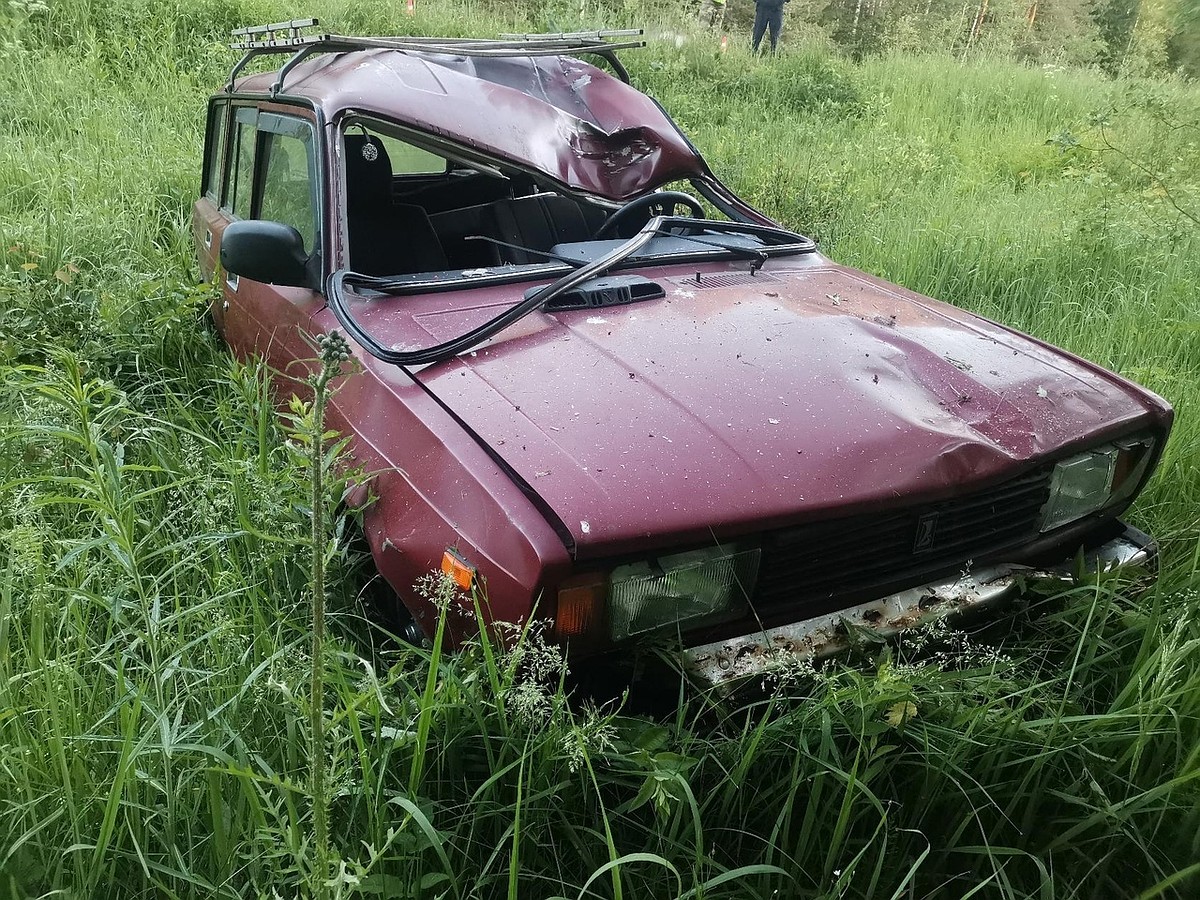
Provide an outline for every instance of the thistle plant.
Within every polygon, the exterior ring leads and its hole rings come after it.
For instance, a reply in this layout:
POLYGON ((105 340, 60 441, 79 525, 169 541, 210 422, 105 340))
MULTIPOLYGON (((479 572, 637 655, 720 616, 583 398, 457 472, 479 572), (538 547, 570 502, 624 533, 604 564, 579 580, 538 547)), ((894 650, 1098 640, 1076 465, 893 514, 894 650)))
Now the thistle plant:
POLYGON ((316 341, 320 370, 306 380, 313 392, 309 433, 309 452, 311 499, 311 551, 312 665, 310 685, 310 770, 313 816, 315 862, 312 895, 317 898, 327 897, 327 877, 329 873, 328 810, 324 730, 325 550, 326 535, 325 468, 327 464, 324 451, 325 432, 324 414, 331 381, 342 373, 342 363, 350 359, 350 348, 344 337, 335 330, 318 337, 316 341))

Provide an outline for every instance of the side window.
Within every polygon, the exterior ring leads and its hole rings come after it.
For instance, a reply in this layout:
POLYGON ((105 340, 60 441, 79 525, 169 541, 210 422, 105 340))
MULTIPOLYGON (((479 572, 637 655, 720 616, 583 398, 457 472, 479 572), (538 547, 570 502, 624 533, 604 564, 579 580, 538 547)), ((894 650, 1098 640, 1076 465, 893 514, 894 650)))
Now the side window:
POLYGON ((214 201, 219 201, 225 142, 225 125, 227 118, 228 104, 221 102, 215 102, 210 107, 206 132, 206 151, 202 190, 203 194, 214 201))
POLYGON ((242 121, 239 115, 235 135, 236 141, 232 156, 223 208, 230 210, 236 215, 243 218, 251 218, 252 193, 256 131, 253 122, 242 121))
POLYGON ((300 234, 310 255, 318 246, 317 189, 313 128, 309 122, 297 117, 259 111, 252 106, 234 108, 231 126, 233 139, 225 168, 225 184, 221 209, 239 218, 277 221, 293 226, 300 234))
POLYGON ((444 158, 387 135, 378 135, 387 151, 393 175, 442 175, 448 171, 448 161, 444 158))
POLYGON ((314 188, 310 152, 311 142, 292 134, 266 132, 259 151, 264 154, 263 181, 258 218, 282 222, 295 227, 304 239, 305 248, 310 251, 314 248, 315 226, 314 188))

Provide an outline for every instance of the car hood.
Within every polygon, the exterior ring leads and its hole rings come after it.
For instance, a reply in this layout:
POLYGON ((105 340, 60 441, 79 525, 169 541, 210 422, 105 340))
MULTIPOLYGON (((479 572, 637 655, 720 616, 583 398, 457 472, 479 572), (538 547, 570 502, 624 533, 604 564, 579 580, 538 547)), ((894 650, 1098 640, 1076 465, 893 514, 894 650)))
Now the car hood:
MULTIPOLYGON (((1095 366, 1002 327, 812 256, 770 264, 754 277, 744 267, 642 272, 665 287, 665 298, 617 308, 530 315, 476 351, 418 372, 417 377, 544 500, 570 532, 580 559, 718 537, 820 518, 948 497, 1019 473, 1042 457, 1170 415, 1157 398, 1095 366)), ((498 312, 490 306, 415 311, 408 324, 444 341, 498 312)))

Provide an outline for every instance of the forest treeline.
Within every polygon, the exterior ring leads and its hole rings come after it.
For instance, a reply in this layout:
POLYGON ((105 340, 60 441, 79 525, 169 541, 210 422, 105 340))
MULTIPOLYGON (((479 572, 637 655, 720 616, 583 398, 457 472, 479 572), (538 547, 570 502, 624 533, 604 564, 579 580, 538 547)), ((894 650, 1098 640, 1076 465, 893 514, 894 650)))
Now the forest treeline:
MULTIPOLYGON (((796 30, 824 32, 832 41, 856 57, 886 51, 996 52, 1033 62, 1099 66, 1111 74, 1144 75, 1178 72, 1193 78, 1200 77, 1200 0, 789 0, 787 22, 796 30)), ((751 0, 730 0, 740 5, 732 21, 754 15, 751 0)))
MULTIPOLYGON (((822 38, 854 59, 891 52, 1000 56, 1023 62, 1100 68, 1110 75, 1139 77, 1169 75, 1200 79, 1200 0, 787 0, 784 43, 822 38)), ((176 15, 163 21, 161 0, 0 0, 0 51, 29 44, 62 46, 82 39, 105 42, 113 27, 141 22, 153 31, 167 27, 183 48, 196 51, 195 38, 205 44, 234 25, 258 20, 258 10, 269 7, 267 0, 168 0, 176 15)), ((520 16, 548 31, 568 30, 581 24, 622 22, 655 28, 659 25, 677 26, 686 7, 675 0, 486 0, 476 6, 479 14, 499 18, 520 16)), ((724 28, 735 33, 749 31, 754 16, 755 0, 728 0, 724 28)), ((440 16, 451 6, 444 0, 414 0, 422 14, 440 16)), ((406 0, 391 0, 383 5, 405 20, 406 0)), ((355 22, 366 14, 349 4, 345 18, 355 22)), ((302 1, 292 5, 296 15, 309 14, 311 5, 302 1)), ((683 0, 698 9, 700 0, 683 0)))

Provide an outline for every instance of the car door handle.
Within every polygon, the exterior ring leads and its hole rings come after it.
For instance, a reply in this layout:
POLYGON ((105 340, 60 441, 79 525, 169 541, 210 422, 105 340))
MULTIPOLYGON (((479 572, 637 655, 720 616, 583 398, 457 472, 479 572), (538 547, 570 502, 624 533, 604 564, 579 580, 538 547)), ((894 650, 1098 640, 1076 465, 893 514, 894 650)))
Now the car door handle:
POLYGON ((212 238, 213 236, 211 230, 207 229, 206 228, 204 236, 204 242, 206 249, 210 249, 212 245, 212 238))

